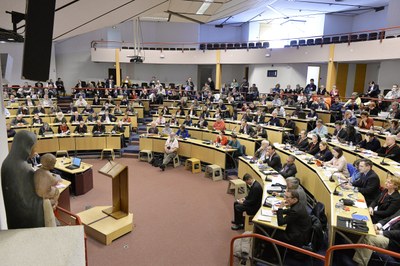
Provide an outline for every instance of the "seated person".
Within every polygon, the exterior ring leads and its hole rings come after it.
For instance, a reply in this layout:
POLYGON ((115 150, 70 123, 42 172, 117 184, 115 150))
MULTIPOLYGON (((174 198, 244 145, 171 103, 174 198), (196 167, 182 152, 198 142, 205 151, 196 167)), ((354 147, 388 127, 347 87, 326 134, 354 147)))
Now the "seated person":
POLYGON ((282 127, 292 129, 292 131, 290 132, 294 133, 296 129, 296 125, 295 123, 290 116, 286 117, 284 120, 285 122, 282 127))
POLYGON ((195 126, 199 128, 207 128, 208 126, 208 122, 203 118, 205 117, 200 117, 198 122, 197 122, 195 126))
POLYGON ((308 150, 309 143, 308 140, 307 135, 305 130, 302 130, 299 134, 299 136, 297 140, 294 145, 295 147, 301 151, 305 151, 308 150))
POLYGON ((83 122, 85 121, 81 121, 80 120, 79 125, 76 126, 74 130, 74 133, 83 134, 87 133, 87 127, 85 123, 83 122))
POLYGON ((103 134, 107 131, 106 130, 105 126, 100 119, 98 119, 92 129, 92 133, 95 134, 103 134))
POLYGON ((183 125, 188 126, 192 126, 192 120, 190 116, 188 115, 186 115, 184 122, 183 120, 183 125))
POLYGON ((400 128, 399 121, 395 119, 392 119, 390 122, 390 126, 384 131, 390 133, 392 135, 398 135, 396 134, 400 133, 400 128))
POLYGON ((17 114, 28 115, 30 114, 29 109, 23 101, 17 111, 17 114))
POLYGON ((351 110, 346 110, 344 114, 344 117, 342 123, 343 121, 343 126, 344 124, 347 128, 348 125, 357 126, 357 118, 356 118, 351 110))
POLYGON ((310 112, 307 114, 306 118, 309 119, 316 120, 318 119, 318 115, 315 109, 316 108, 310 108, 310 112))
POLYGON ((345 139, 345 141, 351 145, 352 144, 358 145, 357 144, 362 141, 362 137, 361 133, 357 131, 353 125, 347 125, 346 130, 347 136, 345 139))
POLYGON ((58 112, 56 115, 56 116, 53 121, 54 124, 60 124, 64 122, 66 123, 67 121, 62 112, 58 112))
POLYGON ((220 130, 218 131, 225 130, 226 130, 226 128, 224 120, 220 118, 217 118, 215 124, 214 122, 213 129, 216 130, 220 130))
POLYGON ((191 117, 196 117, 197 115, 197 110, 196 112, 195 107, 193 104, 189 107, 191 108, 189 109, 187 114, 191 117))
POLYGON ((155 121, 153 121, 150 126, 150 127, 147 132, 149 134, 158 134, 159 132, 157 125, 155 121))
POLYGON ((239 157, 239 156, 243 155, 242 145, 240 143, 237 139, 237 135, 233 133, 232 132, 231 138, 226 146, 228 148, 232 148, 237 150, 231 155, 235 158, 239 157))
POLYGON ((228 139, 225 134, 225 131, 223 130, 221 130, 219 134, 218 134, 215 142, 221 144, 223 146, 227 145, 228 143, 228 139))
POLYGON ((333 158, 329 161, 323 163, 324 166, 336 168, 338 172, 341 172, 345 177, 349 177, 349 173, 347 167, 347 162, 345 157, 343 154, 343 150, 339 147, 334 147, 332 150, 333 158))
POLYGON ((285 178, 292 177, 296 175, 297 171, 296 165, 294 164, 295 160, 295 158, 293 155, 289 155, 286 160, 286 162, 283 166, 279 173, 280 174, 285 178))
POLYGON ((396 136, 394 135, 388 135, 387 137, 386 135, 386 140, 384 144, 382 146, 377 152, 378 155, 382 157, 387 157, 397 162, 400 162, 400 149, 398 145, 396 143, 396 136))
POLYGON ((117 121, 117 118, 113 115, 109 113, 109 110, 105 110, 104 114, 101 117, 102 124, 103 123, 108 123, 106 124, 112 123, 117 121))
MULTIPOLYGON (((179 124, 179 122, 175 115, 172 115, 170 120, 167 122, 171 125, 169 126, 178 126, 179 124)), ((159 121, 159 122, 163 122, 162 117, 159 121)), ((157 124, 157 119, 156 122, 157 124)), ((164 120, 165 122, 165 119, 164 120)))
POLYGON ((221 117, 222 119, 223 115, 222 112, 218 107, 215 111, 214 116, 213 114, 213 118, 221 117))
POLYGON ((123 114, 123 110, 121 109, 120 104, 117 104, 114 109, 113 112, 114 115, 117 116, 121 115, 123 114))
POLYGON ((76 112, 73 112, 75 113, 71 116, 70 123, 80 123, 78 122, 83 121, 83 118, 82 117, 78 112, 77 110, 76 112))
POLYGON ((7 133, 7 137, 10 138, 14 137, 16 133, 16 132, 12 127, 11 129, 11 125, 10 123, 6 123, 7 133))
POLYGON ((33 110, 32 112, 33 114, 37 114, 41 115, 46 114, 45 108, 39 103, 33 110))
POLYGON ((365 135, 365 139, 359 143, 360 148, 373 151, 373 152, 377 152, 381 147, 380 141, 378 140, 373 132, 367 132, 365 135))
POLYGON ((347 137, 347 132, 345 128, 343 126, 343 122, 341 121, 336 121, 335 124, 335 129, 333 135, 334 136, 340 141, 341 140, 345 140, 347 137))
POLYGON ((373 164, 371 160, 367 159, 362 159, 359 164, 359 172, 360 174, 358 178, 352 182, 353 187, 357 187, 359 192, 363 195, 365 199, 368 206, 377 198, 380 192, 380 180, 378 176, 372 168, 373 164))
POLYGON ((318 119, 316 123, 316 127, 312 130, 310 132, 318 135, 322 138, 326 137, 328 135, 328 131, 326 126, 324 125, 322 120, 320 119, 318 119))
POLYGON ((278 112, 274 111, 272 113, 272 117, 270 119, 267 123, 267 124, 272 126, 276 126, 280 127, 281 126, 280 119, 276 116, 278 116, 278 112))
POLYGON ((41 136, 48 134, 54 134, 54 132, 52 128, 51 128, 47 122, 44 122, 42 126, 40 127, 39 131, 39 135, 43 135, 41 136))
POLYGON ((253 129, 251 125, 249 125, 247 121, 242 119, 241 124, 239 131, 239 133, 249 135, 251 135, 254 130, 253 129))
POLYGON ((120 137, 121 148, 122 147, 127 147, 127 145, 125 143, 125 135, 124 137, 125 129, 125 125, 124 127, 123 123, 121 119, 117 124, 114 125, 111 131, 112 134, 121 134, 120 137))
POLYGON ((64 123, 60 123, 62 124, 58 126, 58 133, 61 134, 66 134, 70 133, 70 131, 68 125, 67 126, 66 122, 62 122, 64 123))
POLYGON ((319 135, 315 134, 311 134, 311 141, 308 145, 307 150, 306 148, 305 152, 310 154, 313 155, 317 154, 319 151, 319 144, 321 140, 319 135))
POLYGON ((13 120, 12 118, 11 125, 12 126, 19 126, 17 127, 22 126, 28 125, 28 122, 24 119, 22 114, 18 114, 13 120))
POLYGON ((170 125, 168 122, 164 125, 166 126, 162 129, 161 134, 163 136, 169 136, 172 132, 172 128, 171 130, 170 125))
POLYGON ((34 114, 34 117, 32 119, 32 125, 39 125, 43 124, 42 118, 40 118, 39 114, 34 114))
POLYGON ((251 110, 249 109, 247 109, 245 113, 243 115, 241 120, 243 121, 244 120, 248 122, 252 122, 253 121, 253 117, 251 113, 251 110))
POLYGON ((261 110, 258 110, 256 116, 253 117, 253 121, 258 124, 264 124, 265 122, 265 115, 262 114, 261 110))
MULTIPOLYGON (((395 214, 379 221, 379 222, 374 225, 375 229, 376 235, 368 235, 362 239, 360 244, 365 244, 374 246, 389 250, 395 252, 400 252, 400 209, 395 214)), ((367 265, 371 257, 373 250, 361 248, 357 248, 354 255, 353 260, 360 265, 367 265)))
POLYGON ((253 160, 257 160, 262 162, 266 159, 267 155, 268 154, 267 149, 270 144, 268 140, 262 140, 260 148, 256 151, 253 157, 253 160))
POLYGON ((94 110, 90 104, 87 104, 83 110, 82 109, 82 114, 86 114, 87 115, 94 113, 94 110))
POLYGON ((374 224, 394 214, 398 210, 400 209, 400 195, 398 191, 400 184, 400 177, 396 176, 389 175, 386 180, 385 184, 385 188, 375 200, 370 204, 369 208, 369 212, 371 216, 372 220, 374 224))
MULTIPOLYGON (((155 121, 156 124, 159 125, 164 125, 166 122, 165 118, 164 118, 162 113, 160 113, 155 121)), ((170 125, 172 125, 171 121, 170 120, 170 125)), ((175 116, 174 117, 175 119, 175 116)), ((171 119, 172 121, 172 118, 171 119)), ((177 120, 176 121, 177 123, 177 120)))
POLYGON ((278 225, 281 226, 286 225, 286 230, 279 230, 275 233, 274 238, 283 242, 296 246, 300 247, 308 243, 310 239, 311 225, 311 219, 307 211, 305 206, 299 203, 299 194, 297 190, 291 189, 293 190, 287 190, 284 195, 285 201, 281 205, 276 212, 277 216, 278 225), (288 208, 283 209, 284 205, 288 208))
MULTIPOLYGON (((292 176, 286 178, 286 183, 287 187, 286 190, 297 190, 297 191, 299 194, 299 203, 303 205, 305 207, 307 207, 307 197, 306 193, 303 188, 300 184, 300 179, 296 177, 292 176)), ((284 192, 281 193, 277 192, 273 192, 272 195, 275 196, 284 197, 284 192)))
POLYGON ((319 144, 319 152, 314 155, 314 156, 316 159, 321 161, 324 162, 330 161, 333 157, 332 153, 330 150, 328 143, 324 141, 321 141, 319 144))
POLYGON ((179 106, 177 111, 176 112, 176 116, 185 116, 185 114, 186 116, 185 111, 183 106, 179 106))
POLYGON ((182 138, 189 138, 190 136, 190 135, 184 124, 182 124, 176 133, 176 136, 182 138))
POLYGON ((271 145, 267 147, 267 155, 263 163, 265 163, 276 171, 280 171, 282 167, 281 159, 280 157, 276 152, 275 146, 271 145))
POLYGON ((243 178, 243 180, 250 188, 248 194, 245 198, 239 199, 234 202, 234 219, 232 222, 234 225, 230 228, 233 230, 239 230, 244 228, 244 222, 243 213, 245 212, 249 215, 255 215, 261 206, 263 191, 262 187, 251 175, 246 173, 243 178))
POLYGON ((257 123, 256 128, 252 133, 251 131, 250 136, 253 138, 262 138, 267 139, 268 137, 266 129, 264 128, 259 124, 258 125, 257 123))
POLYGON ((96 112, 93 113, 88 115, 87 120, 86 118, 86 123, 96 123, 96 122, 99 118, 96 112))
POLYGON ((369 117, 369 113, 366 111, 362 111, 361 114, 361 118, 358 124, 358 127, 362 129, 370 129, 374 124, 374 119, 369 117))
POLYGON ((168 163, 176 157, 178 149, 179 149, 179 145, 178 141, 174 132, 172 132, 166 141, 165 145, 164 146, 164 157, 163 162, 160 167, 162 171, 165 171, 165 169, 168 163))

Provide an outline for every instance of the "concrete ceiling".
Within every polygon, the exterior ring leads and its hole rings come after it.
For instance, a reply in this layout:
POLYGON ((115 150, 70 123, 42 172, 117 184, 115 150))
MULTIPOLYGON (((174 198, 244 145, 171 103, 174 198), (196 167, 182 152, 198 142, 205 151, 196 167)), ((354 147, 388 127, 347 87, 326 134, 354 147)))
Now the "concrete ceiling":
MULTIPOLYGON (((95 30, 119 24, 138 17, 142 20, 153 21, 188 22, 218 25, 239 25, 251 21, 269 21, 277 19, 294 19, 304 16, 329 13, 347 15, 351 16, 367 12, 388 4, 389 0, 269 0, 205 0, 213 2, 203 15, 196 14, 204 0, 84 0, 57 0, 53 36, 55 41, 60 40, 95 30)), ((27 0, 1 0, 0 11, 0 28, 12 29, 11 15, 4 12, 9 11, 25 13, 27 0)), ((17 32, 24 34, 24 21, 17 25, 22 26, 17 32)))

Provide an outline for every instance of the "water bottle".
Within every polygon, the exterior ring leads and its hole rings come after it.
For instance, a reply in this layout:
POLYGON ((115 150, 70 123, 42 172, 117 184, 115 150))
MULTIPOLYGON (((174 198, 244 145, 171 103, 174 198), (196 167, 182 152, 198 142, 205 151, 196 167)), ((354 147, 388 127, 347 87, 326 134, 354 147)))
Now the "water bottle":
POLYGON ((350 148, 353 148, 353 142, 351 140, 349 144, 350 148))

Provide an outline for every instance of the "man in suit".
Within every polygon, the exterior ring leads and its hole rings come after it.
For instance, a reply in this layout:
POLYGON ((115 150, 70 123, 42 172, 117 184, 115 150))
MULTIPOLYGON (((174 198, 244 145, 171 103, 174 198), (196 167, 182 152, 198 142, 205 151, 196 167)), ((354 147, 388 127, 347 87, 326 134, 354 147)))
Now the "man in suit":
MULTIPOLYGON (((396 213, 391 216, 381 220, 374 226, 375 228, 376 236, 368 235, 362 239, 361 243, 370 245, 396 252, 400 252, 400 209, 396 213)), ((367 265, 372 255, 373 251, 368 249, 356 249, 353 259, 356 262, 360 265, 367 265)))
POLYGON ((296 158, 292 155, 289 155, 287 158, 286 162, 283 166, 281 170, 279 172, 282 176, 286 178, 288 177, 295 176, 297 172, 297 169, 295 163, 294 165, 295 159, 296 158))
POLYGON ((280 171, 282 167, 281 160, 280 156, 276 153, 275 147, 273 145, 269 145, 267 149, 267 155, 265 161, 264 159, 264 163, 269 164, 267 165, 279 172, 280 171))
POLYGON ((284 196, 285 200, 277 211, 277 217, 278 225, 281 226, 286 225, 286 229, 284 231, 278 230, 273 238, 299 247, 306 245, 310 238, 311 226, 311 218, 307 212, 306 208, 303 204, 299 204, 299 192, 294 189, 290 189, 284 192, 284 196), (283 209, 284 205, 288 208, 283 209))
POLYGON ((361 149, 362 148, 367 150, 370 150, 374 152, 378 151, 381 147, 380 141, 375 137, 374 132, 367 132, 365 135, 365 139, 359 143, 361 149))
POLYGON ((304 89, 304 94, 307 95, 311 94, 311 93, 316 91, 317 88, 314 82, 314 79, 310 79, 310 83, 306 85, 306 87, 304 89))
POLYGON ((384 157, 388 157, 397 162, 400 162, 400 148, 396 143, 396 136, 394 135, 388 135, 387 137, 386 135, 386 140, 385 142, 382 146, 377 152, 379 156, 384 157))
POLYGON ((276 116, 278 116, 278 113, 275 109, 272 113, 272 117, 271 118, 268 122, 267 124, 272 126, 276 126, 280 127, 281 126, 280 119, 276 116))
POLYGON ((371 81, 369 84, 369 86, 367 90, 367 95, 372 98, 377 98, 377 96, 378 96, 380 92, 379 86, 377 83, 376 85, 374 81, 371 81))
POLYGON ((245 198, 239 199, 234 202, 234 219, 232 222, 234 225, 230 228, 233 230, 239 230, 244 228, 243 222, 243 213, 245 212, 250 215, 255 215, 261 206, 263 190, 260 184, 256 181, 253 178, 250 174, 244 174, 243 180, 249 188, 249 193, 245 198))
POLYGON ((87 133, 87 126, 86 126, 84 121, 83 120, 78 123, 80 124, 76 126, 74 130, 74 133, 84 134, 87 133))
POLYGON ((253 119, 256 124, 264 124, 265 120, 265 116, 262 114, 261 110, 258 110, 256 115, 253 119))
POLYGON ((251 132, 250 136, 253 138, 262 138, 267 139, 268 137, 267 132, 259 123, 258 125, 257 123, 256 128, 253 132, 251 132))
POLYGON ((101 121, 102 120, 97 120, 95 125, 93 126, 92 131, 93 134, 102 134, 106 132, 105 124, 104 126, 101 121))
POLYGON ((250 135, 252 134, 254 130, 251 125, 250 126, 246 120, 242 120, 241 126, 239 132, 239 133, 244 134, 250 135))
POLYGON ((307 150, 309 144, 306 132, 305 130, 302 130, 299 135, 299 137, 294 146, 300 150, 300 151, 304 151, 307 150))
POLYGON ((347 132, 343 127, 343 122, 341 121, 336 121, 335 124, 335 129, 333 135, 334 136, 338 139, 341 140, 343 140, 347 138, 347 132))
POLYGON ((374 199, 379 196, 380 190, 380 180, 378 176, 372 168, 373 164, 371 160, 367 159, 361 159, 359 166, 359 170, 360 174, 358 178, 352 183, 353 186, 358 188, 359 191, 364 197, 368 206, 369 206, 374 199))
POLYGON ((75 111, 73 115, 72 115, 70 119, 70 123, 78 123, 82 121, 83 121, 83 120, 82 116, 77 112, 79 111, 75 111))
POLYGON ((102 122, 107 123, 111 123, 116 121, 117 119, 114 115, 110 114, 108 110, 106 110, 102 116, 101 119, 102 122))

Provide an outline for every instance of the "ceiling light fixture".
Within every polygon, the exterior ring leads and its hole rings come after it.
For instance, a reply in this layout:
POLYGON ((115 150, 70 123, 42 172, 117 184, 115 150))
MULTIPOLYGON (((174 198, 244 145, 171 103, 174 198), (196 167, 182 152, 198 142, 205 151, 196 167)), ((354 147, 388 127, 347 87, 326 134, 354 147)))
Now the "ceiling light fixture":
POLYGON ((215 0, 205 0, 198 10, 197 10, 196 14, 199 15, 203 15, 214 1, 215 0))

